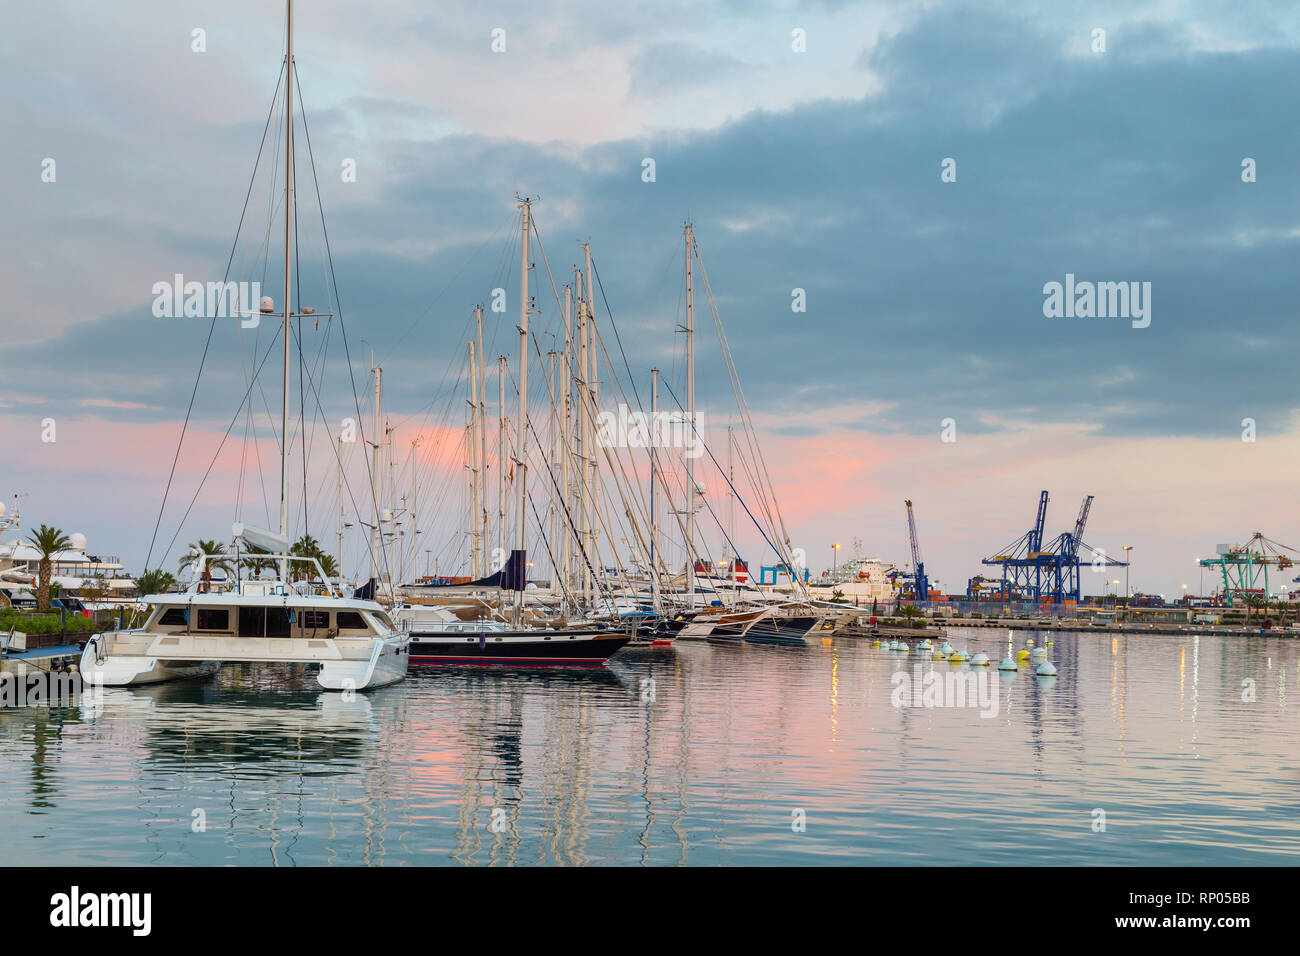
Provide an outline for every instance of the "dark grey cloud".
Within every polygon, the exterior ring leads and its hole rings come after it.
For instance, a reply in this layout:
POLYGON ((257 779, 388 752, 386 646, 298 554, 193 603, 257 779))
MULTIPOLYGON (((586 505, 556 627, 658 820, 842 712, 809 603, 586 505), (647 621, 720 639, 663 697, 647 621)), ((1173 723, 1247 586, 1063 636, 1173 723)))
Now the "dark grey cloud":
MULTIPOLYGON (((1293 319, 1297 140, 1297 51, 1287 48, 1189 54, 1179 29, 1152 25, 1110 33, 1108 53, 1096 58, 1065 55, 1063 38, 1016 18, 941 8, 877 48, 866 63, 887 81, 884 94, 864 101, 823 101, 781 113, 753 112, 715 130, 572 150, 476 136, 404 137, 403 104, 361 100, 311 119, 339 278, 355 354, 363 337, 384 357, 393 408, 423 407, 464 345, 470 306, 504 285, 513 303, 491 348, 512 354, 517 240, 507 228, 515 189, 541 197, 535 211, 559 282, 588 236, 634 373, 643 389, 652 362, 680 376, 680 225, 691 216, 751 404, 762 410, 827 410, 859 402, 897 402, 869 426, 885 431, 929 433, 948 415, 977 431, 976 413, 1028 422, 1085 421, 1122 434, 1226 434, 1248 413, 1266 430, 1280 427, 1297 403, 1287 387, 1298 337, 1293 319), (1154 321, 1143 331, 1118 320, 1043 318, 1041 287, 1070 273, 1082 279, 1151 281, 1154 321), (339 158, 361 151, 361 185, 342 185, 336 173, 339 158), (1258 160, 1259 182, 1243 185, 1238 174, 1245 155, 1258 160), (957 159, 958 182, 940 183, 942 158, 957 159), (641 183, 641 160, 656 158, 657 183, 641 183), (808 313, 789 310, 794 287, 807 291, 808 313), (388 139, 367 132, 366 115, 381 117, 388 139)), ((119 412, 123 418, 174 416, 187 398, 205 327, 151 319, 143 294, 139 311, 87 319, 52 342, 9 349, 5 362, 13 391, 34 390, 54 363, 80 372, 96 397, 145 403, 154 409, 119 412), (162 378, 137 386, 129 375, 145 353, 162 378)), ((254 104, 201 147, 222 175, 185 184, 206 213, 176 220, 161 234, 178 258, 222 268, 260 122, 254 104)), ((161 185, 133 185, 125 164, 101 188, 120 196, 180 189, 181 118, 122 116, 124 140, 153 133, 136 157, 169 172, 161 185)), ((217 377, 201 397, 204 414, 221 421, 239 377, 233 333, 228 327, 212 362, 217 377)), ((698 339, 701 401, 724 405, 730 394, 701 294, 698 339)), ((63 223, 92 245, 130 241, 140 224, 104 212, 63 223)), ((703 53, 687 44, 661 44, 642 54, 644 83, 703 53)), ((539 332, 556 328, 555 309, 539 256, 539 332)), ((440 119, 422 108, 409 127, 440 119)))

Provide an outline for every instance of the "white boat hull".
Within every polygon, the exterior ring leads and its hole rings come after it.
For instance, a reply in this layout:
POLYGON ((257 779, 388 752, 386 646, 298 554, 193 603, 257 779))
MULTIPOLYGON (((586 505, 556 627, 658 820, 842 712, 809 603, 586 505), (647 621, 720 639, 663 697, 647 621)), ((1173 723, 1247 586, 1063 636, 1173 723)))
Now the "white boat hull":
POLYGON ((321 665, 315 678, 323 690, 340 691, 372 689, 400 681, 406 676, 409 660, 409 637, 396 635, 390 640, 364 641, 363 649, 369 656, 342 653, 332 640, 212 638, 171 635, 150 640, 125 638, 126 650, 115 649, 108 641, 116 635, 105 634, 92 637, 83 652, 80 668, 85 681, 112 687, 147 685, 173 680, 206 677, 216 673, 224 663, 297 663, 321 665))

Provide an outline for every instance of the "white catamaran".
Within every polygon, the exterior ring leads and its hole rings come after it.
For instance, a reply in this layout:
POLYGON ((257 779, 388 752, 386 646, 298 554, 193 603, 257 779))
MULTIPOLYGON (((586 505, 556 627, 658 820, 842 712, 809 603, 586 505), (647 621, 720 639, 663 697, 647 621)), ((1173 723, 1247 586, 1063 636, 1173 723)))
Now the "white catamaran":
MULTIPOLYGON (((288 508, 288 440, 282 437, 279 533, 235 524, 232 535, 257 549, 257 557, 278 570, 275 580, 243 580, 238 573, 221 585, 203 573, 211 555, 195 554, 193 583, 183 593, 153 594, 142 599, 151 610, 141 628, 94 634, 84 649, 80 669, 87 680, 109 686, 140 685, 213 674, 226 662, 308 664, 322 689, 347 691, 378 687, 401 680, 408 671, 410 637, 376 601, 343 597, 315 558, 290 554, 288 508), (289 572, 295 561, 315 565, 304 581, 289 572)), ((293 95, 292 0, 287 3, 287 40, 285 60, 284 285, 281 312, 268 297, 260 303, 261 314, 283 317, 284 367, 281 437, 289 435, 291 327, 293 318, 313 314, 308 310, 293 312, 290 299, 293 213, 293 95)))

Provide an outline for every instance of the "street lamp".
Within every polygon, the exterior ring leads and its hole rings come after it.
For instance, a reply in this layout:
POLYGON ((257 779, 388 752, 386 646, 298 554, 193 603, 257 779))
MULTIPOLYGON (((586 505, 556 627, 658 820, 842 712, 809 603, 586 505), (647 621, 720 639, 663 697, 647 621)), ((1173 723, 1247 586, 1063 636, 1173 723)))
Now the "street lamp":
POLYGON ((1114 579, 1111 583, 1115 588, 1115 596, 1117 600, 1117 588, 1119 583, 1120 583, 1118 579, 1114 579))
POLYGON ((1126 599, 1130 599, 1129 574, 1130 559, 1127 553, 1133 550, 1133 546, 1123 546, 1123 550, 1125 553, 1126 579, 1125 577, 1126 599))
POLYGON ((837 555, 838 551, 842 546, 838 543, 833 543, 832 546, 833 560, 832 577, 834 580, 837 566, 837 555))

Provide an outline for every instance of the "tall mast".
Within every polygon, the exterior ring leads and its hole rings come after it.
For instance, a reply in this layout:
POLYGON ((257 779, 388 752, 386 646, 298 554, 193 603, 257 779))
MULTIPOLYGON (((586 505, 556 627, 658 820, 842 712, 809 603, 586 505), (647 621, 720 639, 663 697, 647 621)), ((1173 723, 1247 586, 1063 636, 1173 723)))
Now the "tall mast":
POLYGON ((470 393, 470 421, 467 433, 467 457, 470 482, 470 505, 469 509, 470 523, 469 527, 471 548, 471 575, 474 580, 480 577, 480 557, 481 541, 477 532, 479 521, 480 504, 478 499, 479 485, 479 473, 483 464, 477 457, 478 436, 477 421, 479 404, 475 340, 470 340, 469 345, 470 393))
MULTIPOLYGON (((688 448, 693 448, 695 440, 694 324, 693 301, 693 225, 687 222, 684 229, 685 245, 686 310, 686 380, 688 448)), ((687 589, 691 608, 695 607, 694 529, 697 491, 694 476, 694 460, 688 452, 686 458, 688 494, 686 528, 687 589)))
POLYGON ((654 367, 651 371, 652 381, 652 411, 649 441, 650 449, 650 533, 649 566, 651 578, 652 598, 652 606, 657 612, 660 608, 661 600, 657 569, 657 518, 656 511, 657 489, 657 453, 659 438, 658 397, 660 369, 654 367))
POLYGON ((520 314, 519 330, 520 338, 520 352, 518 376, 518 411, 516 455, 517 470, 516 475, 518 497, 516 523, 516 548, 520 553, 519 561, 525 566, 518 571, 524 580, 517 581, 514 608, 514 626, 519 627, 522 622, 523 600, 527 574, 526 548, 527 480, 527 445, 526 430, 528 426, 528 322, 530 306, 529 297, 529 244, 531 200, 525 198, 521 204, 520 314))
POLYGON ((559 431, 557 419, 557 411, 559 404, 557 370, 557 352, 553 349, 548 352, 548 392, 550 399, 550 419, 549 424, 550 446, 550 469, 551 480, 547 485, 551 508, 551 530, 549 550, 552 565, 551 588, 553 593, 557 592, 560 569, 556 550, 561 526, 560 521, 560 505, 556 491, 555 475, 559 464, 559 431))
MULTIPOLYGON (((586 272, 586 297, 587 331, 590 342, 588 352, 589 367, 585 373, 590 391, 590 413, 594 423, 599 412, 599 391, 597 377, 598 357, 594 301, 593 270, 590 243, 583 243, 586 272)), ((596 450, 598 437, 594 436, 589 450, 590 462, 590 508, 591 520, 588 526, 590 530, 590 550, 593 567, 600 573, 599 556, 600 552, 599 533, 601 509, 599 456, 596 450)))
POLYGON ((486 381, 485 377, 482 323, 483 309, 480 305, 475 307, 478 371, 471 370, 471 374, 476 374, 478 379, 477 435, 478 451, 477 457, 478 465, 478 498, 479 510, 474 519, 478 535, 479 557, 479 576, 487 576, 487 546, 488 515, 486 500, 487 493, 486 476, 487 471, 486 446, 486 381))
POLYGON ((506 356, 498 356, 499 378, 499 420, 498 443, 498 551, 504 558, 506 554, 505 547, 506 536, 505 525, 505 487, 507 454, 506 447, 506 411, 505 400, 506 356))
POLYGON ((410 461, 411 475, 411 501, 409 513, 411 533, 410 562, 403 577, 404 581, 413 579, 416 575, 416 570, 418 555, 418 490, 418 479, 416 465, 416 452, 419 440, 418 436, 411 441, 410 461))
POLYGON ((374 418, 372 437, 372 470, 371 479, 372 501, 371 550, 371 578, 375 585, 375 597, 378 592, 379 570, 380 523, 379 491, 381 479, 380 475, 382 372, 382 368, 374 366, 372 354, 372 371, 375 377, 374 418))
POLYGON ((728 447, 728 472, 729 496, 729 510, 727 534, 728 540, 726 551, 732 561, 733 572, 732 576, 734 579, 734 561, 738 556, 734 553, 735 503, 734 480, 733 447, 733 439, 732 428, 729 424, 727 433, 728 447))
POLYGON ((576 484, 577 506, 576 510, 579 520, 579 540, 581 547, 581 562, 580 573, 583 584, 582 590, 584 603, 589 606, 592 589, 589 530, 591 525, 589 496, 587 490, 587 458, 590 454, 591 434, 590 412, 584 391, 588 386, 588 353, 587 314, 582 289, 582 271, 575 267, 574 272, 578 295, 576 304, 578 320, 577 324, 578 338, 579 380, 576 384, 581 412, 579 427, 577 464, 578 468, 578 479, 576 484))
POLYGON ((561 368, 562 421, 561 464, 561 499, 563 509, 567 512, 558 544, 560 549, 566 607, 567 611, 567 596, 571 579, 570 541, 572 512, 569 506, 570 499, 569 476, 571 402, 570 382, 572 357, 572 287, 566 284, 564 288, 564 313, 565 335, 564 358, 561 368))
MULTIPOLYGON (((287 495, 288 491, 288 469, 289 437, 288 426, 290 393, 291 291, 291 233, 293 218, 292 202, 293 144, 292 100, 293 80, 293 58, 292 37, 293 31, 292 0, 287 1, 285 113, 285 192, 284 215, 283 358, 283 377, 279 530, 281 536, 287 539, 289 534, 287 495)), ((281 560, 281 577, 287 579, 287 560, 281 560)))
POLYGON ((338 502, 339 508, 337 537, 338 541, 336 554, 338 575, 340 580, 340 593, 342 593, 343 563, 343 545, 345 518, 343 468, 342 462, 343 454, 343 440, 341 434, 337 440, 338 480, 338 502))

